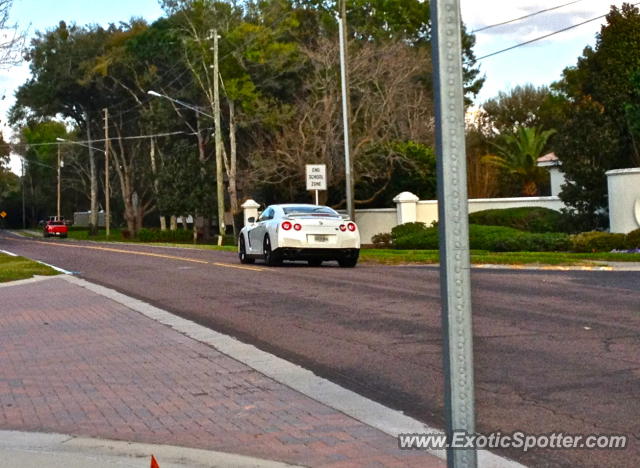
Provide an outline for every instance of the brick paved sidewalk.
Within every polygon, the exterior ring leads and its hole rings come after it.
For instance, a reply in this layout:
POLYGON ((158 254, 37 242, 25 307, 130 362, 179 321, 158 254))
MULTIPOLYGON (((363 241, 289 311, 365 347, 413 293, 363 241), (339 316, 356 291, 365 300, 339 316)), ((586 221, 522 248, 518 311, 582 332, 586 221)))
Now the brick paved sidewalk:
POLYGON ((308 466, 345 467, 442 467, 444 462, 426 453, 399 451, 396 439, 291 389, 204 344, 187 337, 118 303, 59 278, 0 288, 0 429, 65 433, 77 435, 206 449, 252 456, 308 466))

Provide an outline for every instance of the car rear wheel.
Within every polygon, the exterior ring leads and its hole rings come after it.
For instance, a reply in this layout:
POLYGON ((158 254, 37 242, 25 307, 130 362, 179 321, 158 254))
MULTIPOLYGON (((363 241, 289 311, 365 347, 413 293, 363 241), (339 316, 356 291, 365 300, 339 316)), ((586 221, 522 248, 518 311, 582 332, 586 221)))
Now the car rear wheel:
POLYGON ((246 253, 246 247, 244 237, 242 234, 239 239, 238 246, 238 251, 239 259, 242 264, 252 264, 255 262, 255 258, 249 258, 246 253))
POLYGON ((271 246, 271 242, 269 236, 267 235, 264 240, 263 249, 264 261, 267 266, 274 266, 281 265, 282 261, 278 254, 272 251, 271 246))
POLYGON ((351 268, 355 267, 358 261, 358 256, 351 256, 347 257, 343 257, 339 259, 338 260, 339 266, 345 268, 351 268))
POLYGON ((309 259, 308 261, 308 265, 314 267, 320 267, 323 261, 322 259, 309 259))

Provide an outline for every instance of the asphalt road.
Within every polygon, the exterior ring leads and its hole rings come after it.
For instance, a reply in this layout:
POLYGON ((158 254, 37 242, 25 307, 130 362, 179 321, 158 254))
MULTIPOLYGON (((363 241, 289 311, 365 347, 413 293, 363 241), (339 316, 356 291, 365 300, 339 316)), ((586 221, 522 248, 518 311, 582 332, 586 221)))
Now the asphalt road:
MULTIPOLYGON (((87 280, 103 284, 238 338, 304 366, 336 382, 433 425, 443 427, 443 386, 438 269, 432 267, 361 264, 354 269, 342 269, 330 264, 316 269, 302 264, 272 268, 240 265, 233 253, 130 245, 87 243, 58 240, 31 240, 0 232, 0 248, 71 270, 87 280)), ((530 466, 638 467, 640 458, 640 272, 472 270, 477 431, 545 433, 588 434, 625 433, 631 437, 627 450, 570 450, 496 451, 530 466)))

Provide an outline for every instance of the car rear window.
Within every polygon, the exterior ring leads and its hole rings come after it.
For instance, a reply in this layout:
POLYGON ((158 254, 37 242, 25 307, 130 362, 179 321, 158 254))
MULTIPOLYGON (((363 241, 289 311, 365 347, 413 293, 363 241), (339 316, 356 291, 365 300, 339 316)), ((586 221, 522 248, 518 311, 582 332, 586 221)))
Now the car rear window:
POLYGON ((66 224, 64 222, 60 222, 56 221, 54 222, 49 222, 49 225, 57 226, 61 226, 66 224))
POLYGON ((283 210, 286 215, 303 215, 320 216, 324 216, 341 217, 337 212, 330 208, 325 206, 291 206, 287 207, 283 207, 283 210))

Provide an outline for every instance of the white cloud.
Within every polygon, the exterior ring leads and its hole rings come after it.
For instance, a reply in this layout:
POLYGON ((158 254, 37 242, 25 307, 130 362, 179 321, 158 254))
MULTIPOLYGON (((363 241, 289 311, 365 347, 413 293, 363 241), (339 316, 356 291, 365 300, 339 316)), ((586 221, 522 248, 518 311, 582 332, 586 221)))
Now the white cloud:
MULTIPOLYGON (((582 22, 606 14, 611 5, 621 6, 623 0, 583 0, 576 3, 515 22, 478 32, 477 36, 479 45, 487 37, 498 37, 502 40, 518 42, 529 40, 582 22)), ((474 30, 520 17, 563 4, 562 0, 522 0, 518 1, 498 0, 479 1, 475 0, 461 0, 462 17, 469 30, 474 30)), ((562 42, 568 39, 586 34, 593 36, 604 22, 604 19, 592 22, 546 39, 549 42, 562 42)))

